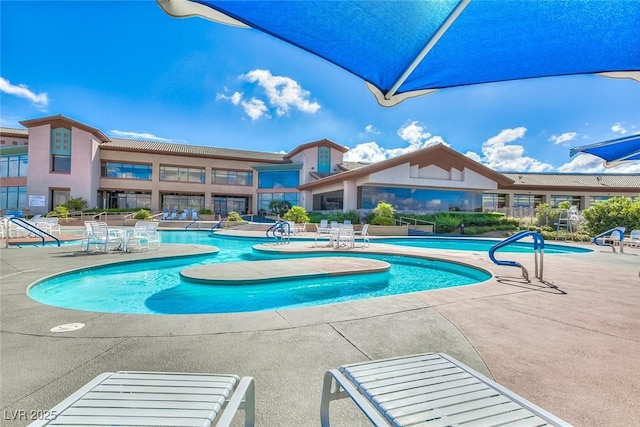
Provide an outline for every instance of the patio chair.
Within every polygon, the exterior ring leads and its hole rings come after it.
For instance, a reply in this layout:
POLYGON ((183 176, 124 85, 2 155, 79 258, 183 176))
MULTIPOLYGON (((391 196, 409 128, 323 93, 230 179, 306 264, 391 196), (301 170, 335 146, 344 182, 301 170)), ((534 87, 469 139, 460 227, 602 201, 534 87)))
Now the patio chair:
POLYGON ((147 232, 150 221, 137 221, 134 226, 133 230, 128 230, 125 236, 126 246, 126 251, 130 251, 136 248, 144 248, 148 249, 148 237, 147 232))
POLYGON ((332 235, 332 239, 335 249, 344 248, 351 249, 355 247, 355 238, 354 229, 351 227, 339 227, 335 233, 332 228, 332 230, 335 234, 335 236, 332 235))
POLYGON ((193 221, 200 221, 201 219, 198 215, 198 211, 195 209, 193 209, 191 215, 192 222, 193 221))
POLYGON ((188 212, 187 210, 183 210, 181 213, 179 218, 177 219, 180 220, 187 220, 187 216, 188 212))
POLYGON ((629 236, 627 240, 626 238, 624 241, 626 245, 632 247, 636 247, 636 248, 640 247, 640 229, 636 229, 631 231, 629 236))
POLYGON ((91 222, 91 232, 88 236, 86 251, 89 252, 91 248, 91 245, 94 245, 96 250, 102 251, 106 253, 110 250, 118 250, 123 247, 124 239, 121 230, 110 229, 106 223, 102 222, 91 222))
POLYGON ((565 422, 444 353, 426 353, 414 355, 347 365, 325 372, 321 404, 321 426, 330 427, 329 405, 332 400, 350 397, 353 401, 375 426, 446 426, 457 425, 474 426, 517 425, 542 425, 571 426, 565 422))
POLYGON ((120 371, 104 373, 99 375, 46 413, 52 414, 51 419, 38 420, 28 426, 33 427, 45 426, 49 424, 80 425, 193 426, 212 426, 223 427, 230 426, 239 410, 243 410, 245 414, 245 427, 255 426, 254 381, 252 377, 239 377, 235 375, 224 375, 189 373, 120 371))
POLYGON ((361 238, 363 242, 363 247, 368 247, 370 243, 370 241, 368 231, 369 224, 364 224, 361 230, 359 231, 355 231, 355 238, 361 238))
POLYGON ((177 213, 175 211, 171 211, 167 217, 166 219, 169 220, 176 220, 177 218, 177 213))
POLYGON ((316 228, 316 232, 314 244, 314 248, 317 245, 318 238, 326 237, 330 237, 330 229, 328 226, 328 221, 325 219, 321 220, 321 221, 319 225, 318 224, 314 224, 316 228))

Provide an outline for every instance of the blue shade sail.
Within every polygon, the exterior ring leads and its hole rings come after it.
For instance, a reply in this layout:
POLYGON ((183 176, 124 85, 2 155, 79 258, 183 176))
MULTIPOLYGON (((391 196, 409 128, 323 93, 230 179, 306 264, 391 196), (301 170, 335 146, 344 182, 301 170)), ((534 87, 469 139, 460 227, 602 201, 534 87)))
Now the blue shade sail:
POLYGON ((570 150, 570 157, 580 153, 588 153, 594 155, 603 159, 605 167, 613 167, 625 162, 636 161, 640 161, 640 134, 629 136, 608 141, 583 146, 575 147, 570 150))
POLYGON ((443 88, 511 80, 576 74, 605 73, 640 80, 640 2, 632 0, 456 0, 384 1, 380 0, 332 1, 266 1, 156 0, 168 14, 176 17, 197 16, 228 24, 255 28, 325 59, 363 79, 382 106, 392 106, 409 97, 421 95, 443 88))

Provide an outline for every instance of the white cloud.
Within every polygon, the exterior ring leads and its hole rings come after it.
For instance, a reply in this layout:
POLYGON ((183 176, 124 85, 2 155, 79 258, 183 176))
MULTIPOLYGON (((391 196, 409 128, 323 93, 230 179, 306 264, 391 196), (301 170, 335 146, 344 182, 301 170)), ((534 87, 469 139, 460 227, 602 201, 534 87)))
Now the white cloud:
MULTIPOLYGON (((269 70, 262 70, 256 69, 239 76, 240 79, 252 83, 256 83, 258 87, 263 89, 267 97, 266 101, 254 96, 247 100, 242 92, 235 91, 232 95, 216 94, 216 100, 224 100, 229 101, 234 105, 242 107, 247 115, 253 120, 257 120, 261 118, 271 118, 269 112, 271 108, 275 109, 276 116, 285 116, 293 109, 309 114, 313 114, 320 109, 320 105, 316 102, 309 101, 310 93, 302 88, 296 81, 290 78, 281 76, 273 76, 269 70)), ((226 85, 223 90, 228 91, 226 85)))
POLYGON ((275 107, 277 116, 287 115, 292 107, 303 112, 313 114, 320 109, 320 105, 316 102, 309 102, 310 92, 305 90, 294 80, 288 77, 272 75, 269 70, 265 70, 255 69, 239 77, 252 83, 256 83, 265 90, 270 105, 275 107))
POLYGON ((28 88, 25 84, 14 85, 4 78, 0 77, 0 91, 10 95, 13 95, 18 97, 25 98, 31 101, 35 104, 37 108, 44 109, 48 104, 48 96, 46 92, 41 93, 37 94, 28 89, 28 88))
POLYGON ((254 97, 248 100, 243 100, 243 93, 236 91, 230 96, 218 93, 216 96, 216 100, 228 100, 234 105, 238 106, 238 105, 242 106, 246 114, 253 120, 257 120, 263 117, 269 118, 271 117, 268 113, 268 109, 264 101, 254 97))
MULTIPOLYGON (((404 147, 390 149, 379 146, 377 142, 374 141, 358 144, 343 156, 345 161, 356 161, 370 163, 378 162, 403 155, 439 143, 450 145, 440 136, 434 136, 427 131, 415 121, 405 123, 397 132, 401 139, 410 144, 404 147)), ((370 127, 368 125, 365 130, 370 127)))
POLYGON ((604 167, 603 160, 596 156, 587 153, 583 153, 578 155, 569 162, 564 164, 557 168, 557 172, 569 173, 573 172, 582 173, 640 173, 640 162, 633 162, 623 163, 617 166, 610 168, 604 167))
POLYGON ((253 120, 257 120, 263 117, 269 118, 268 111, 267 107, 263 101, 256 98, 252 98, 248 101, 242 101, 240 102, 246 114, 253 120))
POLYGON ((348 151, 343 157, 345 161, 361 162, 370 163, 374 163, 386 160, 388 156, 387 150, 376 143, 372 141, 356 145, 356 146, 348 151))
POLYGON ((150 133, 146 132, 134 132, 130 131, 110 130, 108 133, 112 136, 125 138, 129 139, 144 140, 148 140, 164 142, 174 142, 170 139, 159 137, 150 133))
POLYGON ((576 138, 577 134, 576 132, 566 132, 559 135, 552 135, 549 139, 549 141, 551 141, 556 145, 565 143, 570 141, 576 138))
POLYGON ((540 172, 552 170, 552 165, 540 161, 523 155, 525 150, 523 145, 510 144, 514 141, 523 138, 527 130, 524 126, 519 128, 504 129, 497 135, 484 142, 481 148, 482 156, 474 152, 466 152, 467 156, 497 171, 519 171, 540 172))
POLYGON ((623 127, 621 123, 615 123, 611 128, 611 130, 617 133, 619 133, 623 135, 627 133, 627 132, 626 128, 623 127))

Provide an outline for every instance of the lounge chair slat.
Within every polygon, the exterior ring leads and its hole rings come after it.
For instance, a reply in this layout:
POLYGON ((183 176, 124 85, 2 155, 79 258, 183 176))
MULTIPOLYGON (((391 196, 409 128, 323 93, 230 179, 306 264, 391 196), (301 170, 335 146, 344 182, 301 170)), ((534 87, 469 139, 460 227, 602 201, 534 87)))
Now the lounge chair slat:
POLYGON ((123 378, 114 380, 112 378, 102 383, 105 385, 128 385, 151 386, 187 387, 191 387, 195 386, 200 387, 208 387, 222 389, 232 389, 233 384, 217 381, 196 381, 192 382, 188 380, 162 380, 154 379, 150 380, 144 379, 135 379, 123 378))
POLYGON ((177 394, 181 393, 196 394, 223 394, 228 393, 228 389, 221 389, 201 387, 172 387, 168 386, 162 387, 146 386, 124 385, 115 384, 117 385, 100 385, 94 390, 98 392, 103 391, 109 392, 132 393, 140 392, 145 393, 168 393, 177 394))
POLYGON ((164 400, 147 400, 138 398, 134 399, 114 399, 110 398, 102 399, 88 399, 84 398, 77 402, 73 407, 120 407, 124 408, 128 407, 145 409, 146 408, 156 408, 167 409, 171 408, 182 409, 208 409, 215 408, 215 404, 222 406, 226 399, 219 396, 215 403, 212 399, 205 401, 164 400))
POLYGON ((239 376, 227 375, 212 375, 197 373, 169 373, 155 372, 149 373, 142 371, 120 371, 113 374, 110 379, 128 378, 141 379, 158 379, 162 380, 171 379, 183 379, 193 381, 221 381, 236 384, 239 380, 239 376))
POLYGON ((413 394, 413 390, 419 390, 417 393, 423 392, 423 387, 427 386, 431 386, 433 392, 455 387, 460 387, 478 383, 477 379, 471 377, 467 374, 460 374, 456 376, 452 375, 449 381, 444 382, 437 378, 429 378, 409 381, 405 383, 398 383, 383 387, 368 388, 365 394, 372 397, 376 396, 374 400, 379 401, 384 401, 394 398, 392 395, 397 392, 413 394))
POLYGON ((152 418, 134 417, 120 417, 64 416, 59 416, 55 421, 50 423, 49 425, 87 426, 153 426, 153 427, 168 426, 197 427, 210 425, 209 419, 205 422, 202 420, 183 418, 168 418, 156 417, 152 418))
POLYGON ((175 401, 210 402, 217 402, 220 398, 220 396, 216 394, 192 394, 186 393, 182 394, 167 393, 163 394, 145 393, 136 393, 135 395, 127 393, 111 392, 90 392, 85 395, 84 400, 99 400, 103 399, 118 400, 131 400, 154 401, 175 401))
MULTIPOLYGON (((458 380, 462 378, 472 378, 469 374, 458 369, 453 371, 453 370, 434 372, 414 372, 409 375, 402 375, 381 379, 362 381, 353 380, 363 392, 371 391, 377 394, 381 391, 389 387, 397 387, 406 388, 408 383, 419 381, 432 381, 433 384, 445 383, 458 380)), ((347 377, 351 379, 348 375, 347 377)))
POLYGON ((451 415, 446 414, 446 409, 414 414, 402 418, 400 417, 393 421, 404 425, 421 424, 431 427, 446 427, 454 425, 465 425, 490 426, 501 425, 504 423, 535 417, 532 413, 522 408, 514 402, 506 402, 502 404, 479 408, 451 415), (425 422, 423 421, 428 417, 434 417, 425 422), (508 414, 503 418, 496 417, 508 414))
POLYGON ((377 396, 373 401, 381 406, 386 405, 389 407, 393 406, 393 402, 402 402, 402 405, 417 403, 427 401, 432 401, 449 397, 457 396, 486 389, 486 386, 477 382, 474 384, 470 384, 466 386, 462 387, 449 388, 441 390, 435 390, 430 387, 417 388, 387 395, 377 396))
POLYGON ((118 406, 106 407, 81 407, 75 406, 66 411, 66 415, 73 416, 98 416, 137 417, 160 417, 179 418, 214 419, 219 409, 215 410, 189 409, 170 409, 148 408, 131 408, 118 406))

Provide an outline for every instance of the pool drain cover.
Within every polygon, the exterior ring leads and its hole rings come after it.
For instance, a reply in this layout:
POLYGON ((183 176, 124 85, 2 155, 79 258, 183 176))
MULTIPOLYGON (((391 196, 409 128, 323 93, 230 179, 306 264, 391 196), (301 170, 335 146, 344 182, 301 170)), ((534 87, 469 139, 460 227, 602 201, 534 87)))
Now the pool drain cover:
POLYGON ((50 330, 52 332, 67 332, 76 330, 80 329, 86 325, 82 323, 70 323, 61 325, 55 327, 50 330))

